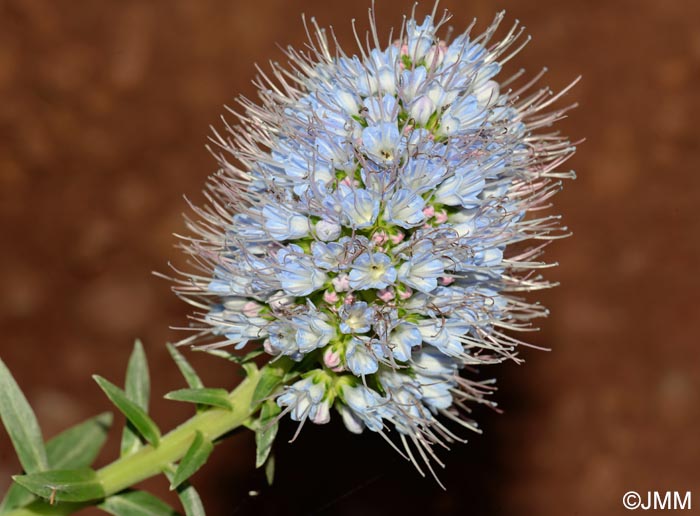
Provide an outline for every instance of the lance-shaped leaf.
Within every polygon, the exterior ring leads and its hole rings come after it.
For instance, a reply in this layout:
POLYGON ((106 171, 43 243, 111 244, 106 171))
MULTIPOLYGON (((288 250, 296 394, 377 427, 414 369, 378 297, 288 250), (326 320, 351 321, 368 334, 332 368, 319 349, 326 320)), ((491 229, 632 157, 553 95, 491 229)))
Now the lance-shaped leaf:
POLYGON ((204 387, 203 383, 193 368, 186 359, 183 354, 178 351, 176 347, 169 343, 166 345, 170 354, 186 381, 189 387, 195 389, 204 387))
POLYGON ((105 494, 101 484, 94 470, 86 468, 72 470, 54 470, 22 475, 17 475, 13 477, 16 482, 36 495, 52 502, 82 502, 104 498, 105 494))
POLYGON ((258 383, 256 386, 252 399, 252 404, 255 405, 264 400, 281 384, 285 374, 285 370, 280 367, 275 367, 268 365, 262 369, 262 373, 258 383))
POLYGON ((176 511, 164 502, 151 494, 143 491, 127 491, 120 494, 108 497, 105 501, 98 505, 98 508, 114 516, 177 516, 176 511))
POLYGON ((187 482, 183 483, 177 490, 179 498, 185 511, 186 516, 206 516, 205 510, 203 504, 199 495, 195 488, 187 482))
POLYGON ((270 454, 265 463, 265 467, 264 469, 267 481, 269 486, 272 486, 274 481, 275 467, 275 458, 274 454, 270 454))
MULTIPOLYGON (((140 340, 136 340, 128 363, 125 381, 125 393, 127 398, 147 413, 150 394, 150 380, 147 361, 143 346, 140 340)), ((134 428, 133 423, 125 426, 122 436, 121 447, 121 455, 126 455, 135 451, 141 446, 138 429, 134 428)))
POLYGON ((37 419, 26 398, 3 361, 0 359, 0 417, 13 444, 22 468, 29 473, 39 472, 48 469, 48 461, 40 428, 37 419))
POLYGON ((262 406, 258 423, 258 427, 255 432, 256 450, 256 468, 261 467, 268 460, 273 443, 278 431, 278 416, 281 410, 279 406, 272 400, 267 400, 262 406))
POLYGON ((166 394, 164 398, 171 400, 188 402, 218 407, 221 408, 231 410, 232 406, 228 397, 228 393, 225 389, 215 388, 194 388, 190 389, 180 389, 166 394))
POLYGON ((113 419, 113 414, 106 412, 87 420, 64 431, 48 441, 46 447, 50 469, 78 469, 90 466, 99 453, 105 441, 113 419))
POLYGON ((97 375, 93 375, 94 379, 112 402, 126 417, 143 438, 155 447, 157 447, 160 439, 160 432, 157 426, 141 407, 129 399, 123 391, 107 380, 97 375))
POLYGON ((200 431, 197 431, 191 444, 178 466, 171 483, 170 489, 174 490, 191 476, 206 463, 209 456, 213 450, 213 444, 210 440, 206 439, 200 431))
MULTIPOLYGON (((185 481, 177 487, 176 491, 187 516, 206 516, 205 510, 200 497, 196 490, 188 481, 185 481)), ((166 470, 164 473, 168 480, 172 483, 174 479, 174 472, 175 468, 171 465, 171 471, 166 470)))
MULTIPOLYGON (((105 441, 113 418, 111 413, 103 413, 68 429, 49 440, 46 444, 46 450, 49 466, 53 469, 77 469, 90 466, 98 454, 105 441)), ((19 484, 13 483, 7 493, 0 506, 0 515, 15 508, 26 506, 34 499, 34 495, 19 484)))

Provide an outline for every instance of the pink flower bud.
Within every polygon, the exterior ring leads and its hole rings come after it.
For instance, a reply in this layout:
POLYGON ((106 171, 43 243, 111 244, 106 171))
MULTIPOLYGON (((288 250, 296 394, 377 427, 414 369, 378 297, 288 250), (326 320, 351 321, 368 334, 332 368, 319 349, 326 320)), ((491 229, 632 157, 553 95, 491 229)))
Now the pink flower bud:
POLYGON ((425 218, 430 218, 434 216, 435 214, 435 210, 433 206, 426 206, 423 210, 423 214, 427 217, 425 218))
POLYGON ((331 280, 334 287, 336 291, 341 292, 347 291, 349 288, 349 278, 347 274, 341 274, 331 280))
POLYGON ((395 245, 398 244, 403 241, 403 240, 405 236, 403 232, 399 232, 395 235, 391 235, 390 238, 391 242, 395 245))
POLYGON ((386 288, 386 289, 382 289, 377 291, 377 297, 382 300, 382 301, 387 302, 393 299, 394 299, 395 296, 392 288, 386 288))
POLYGON ((326 303, 330 304, 334 304, 339 300, 339 296, 338 295, 335 291, 328 290, 326 291, 325 291, 323 295, 323 299, 326 303))
POLYGON ((454 283, 455 279, 452 277, 440 277, 438 281, 444 286, 450 285, 450 284, 454 283))
POLYGON ((323 359, 324 365, 332 370, 337 367, 341 364, 340 353, 339 353, 331 348, 328 348, 323 355, 323 359))
POLYGON ((242 311, 245 316, 250 317, 257 317, 262 309, 262 305, 259 304, 253 301, 249 301, 243 306, 242 311))
POLYGON ((445 210, 441 210, 435 214, 435 219, 436 223, 440 224, 444 223, 448 220, 448 216, 445 210))
POLYGON ((351 304, 354 302, 355 298, 356 297, 352 294, 348 294, 345 296, 344 303, 347 304, 351 304))
POLYGON ((385 232, 381 231, 380 231, 373 234, 372 239, 373 242, 378 245, 383 245, 388 239, 388 238, 385 232))
POLYGON ((413 292, 411 288, 410 287, 406 287, 404 291, 399 291, 399 297, 403 300, 410 298, 413 292))

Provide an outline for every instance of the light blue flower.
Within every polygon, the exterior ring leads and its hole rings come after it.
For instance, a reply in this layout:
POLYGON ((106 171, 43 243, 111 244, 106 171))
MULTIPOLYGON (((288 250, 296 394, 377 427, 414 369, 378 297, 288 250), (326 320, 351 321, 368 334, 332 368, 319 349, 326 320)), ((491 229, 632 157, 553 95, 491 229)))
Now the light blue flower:
POLYGON ((343 196, 340 204, 340 208, 345 218, 345 224, 356 229, 362 229, 371 226, 376 220, 379 213, 380 200, 374 192, 362 189, 358 189, 352 190, 347 188, 340 191, 346 192, 343 196))
POLYGON ((355 430, 358 420, 372 431, 378 432, 382 430, 383 426, 382 420, 383 408, 386 402, 378 393, 362 385, 352 386, 345 384, 340 388, 340 395, 343 401, 352 413, 353 418, 348 418, 353 422, 349 425, 344 415, 344 421, 349 428, 356 433, 360 433, 355 430))
POLYGON ((268 330, 269 335, 265 347, 275 354, 279 354, 292 356, 298 353, 298 348, 296 336, 297 332, 296 328, 290 323, 282 321, 276 321, 269 325, 268 330))
POLYGON ((345 334, 360 334, 369 331, 371 326, 374 313, 373 308, 368 306, 367 302, 359 301, 349 306, 346 305, 342 307, 339 313, 341 321, 339 327, 341 332, 345 334))
POLYGON ((425 202, 421 196, 414 192, 408 189, 398 189, 388 200, 384 212, 384 216, 386 221, 406 229, 413 227, 422 223, 425 218, 423 211, 425 207, 425 202))
POLYGON ((440 319, 422 319, 418 325, 423 341, 434 346, 446 355, 454 357, 464 356, 464 347, 460 338, 470 330, 469 324, 459 319, 452 318, 440 319))
POLYGON ((413 288, 425 293, 429 293, 437 287, 437 279, 444 275, 445 267, 445 261, 441 258, 436 257, 429 253, 422 253, 412 257, 401 265, 398 270, 398 279, 413 288))
POLYGON ((345 246, 337 242, 323 243, 325 242, 314 242, 311 247, 314 264, 320 268, 329 271, 339 271, 348 267, 345 246))
POLYGON ((287 248, 279 249, 277 256, 277 260, 280 268, 277 273, 277 277, 285 293, 296 296, 305 296, 323 287, 327 279, 327 275, 322 271, 315 267, 310 257, 304 254, 302 249, 295 245, 291 245, 287 248))
POLYGON ((292 321, 297 328, 295 337, 298 351, 305 354, 317 349, 321 348, 328 344, 335 335, 335 328, 329 323, 329 319, 327 315, 316 311, 312 311, 302 316, 294 317, 292 321))
POLYGON ((460 205, 467 209, 472 208, 479 205, 481 201, 478 196, 482 192, 486 182, 477 169, 469 167, 463 167, 455 171, 453 175, 447 178, 435 191, 433 198, 435 202, 452 206, 456 206, 460 205))
POLYGON ((288 240, 300 238, 307 236, 310 231, 310 223, 308 218, 283 206, 274 206, 268 205, 263 208, 262 213, 264 222, 263 226, 272 238, 276 240, 288 240))
POLYGON ((359 376, 372 374, 378 371, 378 360, 382 355, 381 345, 377 342, 373 342, 369 339, 365 337, 353 337, 347 344, 345 355, 345 361, 348 369, 354 374, 359 376))
POLYGON ((326 423, 330 420, 328 394, 328 384, 323 371, 309 373, 305 378, 296 382, 287 388, 284 393, 277 397, 276 403, 281 407, 290 407, 290 416, 292 420, 301 422, 308 418, 317 424, 322 424, 326 423))
POLYGON ((397 277, 397 270, 393 267, 391 258, 385 254, 381 253, 364 253, 352 262, 349 278, 350 286, 353 290, 380 289, 385 288, 394 282, 397 277))
POLYGON ((390 122, 385 122, 365 128, 362 133, 362 145, 369 158, 381 165, 392 165, 400 160, 403 150, 403 140, 396 123, 390 122))
POLYGON ((420 331, 415 325, 408 323, 403 323, 396 326, 391 332, 389 338, 389 347, 394 358, 400 361, 408 361, 411 357, 412 353, 412 349, 420 345, 422 341, 422 337, 420 331))

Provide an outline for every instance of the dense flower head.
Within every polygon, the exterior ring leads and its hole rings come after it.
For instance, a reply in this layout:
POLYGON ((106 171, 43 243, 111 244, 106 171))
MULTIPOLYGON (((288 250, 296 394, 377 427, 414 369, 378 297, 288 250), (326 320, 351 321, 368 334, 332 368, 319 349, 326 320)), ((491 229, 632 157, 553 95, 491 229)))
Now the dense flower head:
POLYGON ((467 31, 450 39, 441 35, 448 16, 437 19, 434 12, 419 23, 413 16, 404 23, 398 37, 382 47, 371 18, 370 49, 360 44, 357 56, 330 45, 328 33, 312 23, 310 52, 287 51, 290 70, 274 64, 271 78, 263 74, 259 82, 261 105, 242 99, 241 124, 214 138, 221 169, 208 186, 209 207, 196 209, 201 220, 189 224, 199 237, 190 239, 189 250, 202 269, 182 282, 179 291, 203 310, 193 341, 207 349, 230 345, 239 350, 261 348, 275 360, 286 360, 300 367, 297 379, 281 391, 276 399, 294 421, 328 422, 334 407, 350 431, 396 432, 405 454, 420 470, 419 459, 432 471, 433 445, 460 440, 444 423, 449 419, 477 431, 477 425, 466 417, 469 402, 494 404, 485 397, 493 388, 490 382, 465 379, 464 368, 518 359, 513 331, 530 328, 531 320, 547 313, 541 305, 523 300, 518 293, 550 286, 536 271, 547 265, 538 260, 546 243, 565 234, 557 216, 537 214, 572 173, 557 170, 575 148, 557 133, 540 133, 569 108, 545 111, 557 97, 546 88, 531 90, 535 81, 515 88, 518 76, 498 80, 502 65, 522 47, 517 23, 499 43, 491 41, 504 14, 499 14, 484 34, 474 37, 467 31))

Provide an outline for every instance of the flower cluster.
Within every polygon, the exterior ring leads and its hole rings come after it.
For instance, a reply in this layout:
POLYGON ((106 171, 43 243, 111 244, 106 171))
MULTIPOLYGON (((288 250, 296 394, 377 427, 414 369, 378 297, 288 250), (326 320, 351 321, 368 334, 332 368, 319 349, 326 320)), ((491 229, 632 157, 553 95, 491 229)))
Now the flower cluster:
POLYGON ((485 33, 473 38, 469 31, 447 40, 439 35, 448 17, 437 19, 434 13, 418 23, 413 16, 404 23, 399 38, 382 48, 372 19, 370 37, 375 46, 351 56, 330 45, 327 33, 313 23, 311 51, 303 53, 288 48, 291 71, 274 65, 272 75, 259 78, 261 106, 242 98, 241 126, 228 127, 228 136, 216 135, 221 170, 209 186, 209 207, 197 209, 201 221, 189 224, 200 237, 191 239, 189 249, 202 268, 182 282, 179 291, 204 311, 196 339, 204 348, 261 346, 271 357, 285 357, 301 365, 300 378, 280 392, 276 402, 296 421, 328 422, 334 407, 350 431, 360 433, 365 428, 383 435, 393 427, 406 455, 420 470, 419 459, 432 471, 433 445, 460 440, 444 424, 447 418, 475 430, 478 426, 465 416, 469 402, 487 403, 490 382, 471 380, 459 375, 467 366, 517 360, 515 331, 530 327, 531 319, 546 315, 546 310, 519 297, 517 293, 550 286, 535 271, 546 265, 538 260, 546 242, 563 235, 556 216, 536 216, 571 173, 556 170, 575 150, 567 140, 553 133, 536 134, 562 116, 565 110, 543 111, 557 98, 546 88, 531 91, 534 81, 516 89, 506 89, 518 76, 497 83, 502 64, 521 48, 517 23, 500 42, 490 42, 503 16, 499 14, 485 33))

